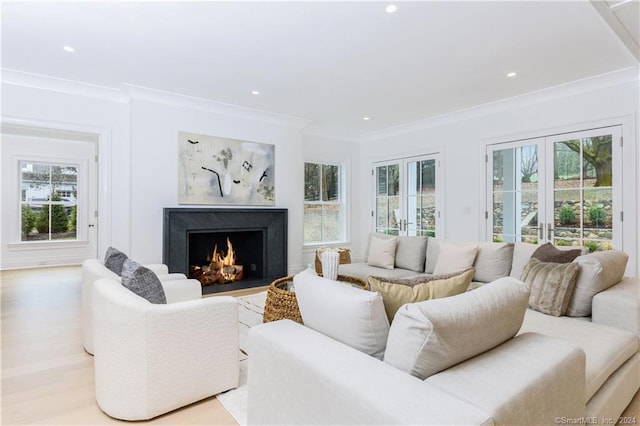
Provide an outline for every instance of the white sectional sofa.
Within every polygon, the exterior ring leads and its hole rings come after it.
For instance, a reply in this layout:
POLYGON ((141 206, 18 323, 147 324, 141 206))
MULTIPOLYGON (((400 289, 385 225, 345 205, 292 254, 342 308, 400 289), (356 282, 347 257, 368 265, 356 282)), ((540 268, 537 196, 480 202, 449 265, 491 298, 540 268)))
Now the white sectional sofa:
MULTIPOLYGON (((612 251, 579 256, 573 261, 579 265, 577 281, 568 309, 572 316, 550 316, 527 308, 517 335, 500 344, 422 380, 307 327, 284 320, 252 328, 250 337, 248 418, 250 424, 554 424, 607 423, 614 424, 640 387, 640 278, 622 277, 626 260, 624 253, 612 251)), ((475 288, 491 281, 487 288, 505 280, 517 286, 523 268, 537 246, 529 244, 480 243, 475 263, 475 288)), ((414 265, 413 270, 407 268, 381 269, 364 263, 340 265, 340 275, 403 277, 433 272, 438 241, 429 238, 423 253, 416 253, 417 242, 408 240, 406 246, 396 252, 396 265, 414 265), (427 270, 416 271, 421 261, 427 270)), ((480 290, 473 290, 458 296, 449 297, 447 303, 465 300, 480 290)), ((489 321, 484 329, 489 336, 496 330, 489 321)))

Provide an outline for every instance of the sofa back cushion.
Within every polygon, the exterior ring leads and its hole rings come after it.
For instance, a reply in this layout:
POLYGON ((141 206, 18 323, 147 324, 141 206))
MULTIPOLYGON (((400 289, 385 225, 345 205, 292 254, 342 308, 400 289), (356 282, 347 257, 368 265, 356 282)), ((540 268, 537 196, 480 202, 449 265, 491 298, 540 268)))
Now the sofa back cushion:
POLYGON ((294 286, 297 300, 304 325, 369 355, 382 359, 385 348, 389 330, 389 323, 384 307, 382 296, 378 293, 360 289, 347 284, 319 277, 312 270, 308 269, 294 276, 294 286))
POLYGON ((382 238, 375 235, 371 236, 367 264, 370 266, 380 267, 386 269, 394 269, 395 261, 395 256, 397 245, 397 237, 387 238, 382 238))
POLYGON ((376 238, 383 239, 390 239, 395 238, 397 242, 394 263, 395 268, 405 269, 417 272, 423 272, 424 270, 427 245, 427 236, 394 236, 378 233, 370 233, 367 245, 365 249, 365 262, 368 262, 371 255, 371 249, 372 239, 376 238))
POLYGON ((437 275, 454 273, 465 270, 471 267, 475 261, 478 249, 478 245, 474 243, 467 243, 444 241, 445 240, 439 242, 439 255, 432 273, 437 275))
POLYGON ((566 316, 579 317, 591 316, 592 311, 592 300, 595 295, 621 281, 624 275, 628 259, 628 255, 622 251, 616 250, 609 250, 607 251, 597 252, 577 257, 573 262, 579 264, 579 269, 576 284, 566 312, 566 316))
POLYGON ((512 262, 514 251, 514 243, 507 243, 485 242, 478 244, 478 252, 474 263, 475 273, 473 281, 488 283, 503 277, 509 276, 512 266, 512 262))
POLYGON ((399 309, 390 328, 384 360, 385 362, 421 379, 428 377, 495 347, 514 336, 521 327, 529 298, 529 291, 521 281, 506 277, 483 286, 475 290, 454 296, 405 305, 399 309))

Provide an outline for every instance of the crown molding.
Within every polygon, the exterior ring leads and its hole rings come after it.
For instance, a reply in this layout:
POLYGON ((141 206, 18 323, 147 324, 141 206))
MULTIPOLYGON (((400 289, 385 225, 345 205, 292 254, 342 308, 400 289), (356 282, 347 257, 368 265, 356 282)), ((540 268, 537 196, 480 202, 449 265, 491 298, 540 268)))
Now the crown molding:
POLYGON ((11 69, 1 68, 1 80, 3 84, 7 84, 52 91, 115 102, 127 103, 133 100, 143 100, 195 109, 268 123, 303 129, 309 124, 311 120, 223 103, 215 101, 162 91, 124 83, 118 88, 113 88, 38 74, 19 71, 11 69))
POLYGON ((303 135, 307 135, 330 139, 337 140, 354 143, 358 143, 361 142, 361 138, 359 136, 353 137, 349 137, 339 133, 333 132, 329 130, 319 126, 309 125, 303 128, 303 135))
POLYGON ((70 94, 116 102, 128 102, 120 90, 92 84, 44 75, 19 71, 10 69, 0 68, 2 83, 63 93, 70 94))
POLYGON ((404 124, 365 134, 360 139, 362 143, 366 143, 413 132, 497 113, 509 110, 516 109, 548 101, 631 82, 640 80, 640 68, 634 66, 607 73, 546 88, 516 96, 499 100, 404 124))
POLYGON ((282 125, 297 128, 303 128, 309 124, 310 120, 298 117, 281 114, 273 113, 261 110, 243 107, 216 101, 173 93, 130 84, 121 84, 122 92, 126 94, 127 98, 133 100, 141 100, 177 106, 205 111, 225 115, 273 124, 282 125))

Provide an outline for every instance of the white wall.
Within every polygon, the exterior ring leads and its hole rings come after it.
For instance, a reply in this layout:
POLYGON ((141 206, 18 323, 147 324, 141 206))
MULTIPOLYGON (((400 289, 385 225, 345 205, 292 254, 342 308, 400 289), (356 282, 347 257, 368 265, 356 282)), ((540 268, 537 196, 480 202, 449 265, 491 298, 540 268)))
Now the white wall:
MULTIPOLYGON (((129 225, 130 207, 127 201, 121 204, 120 200, 129 200, 129 124, 128 107, 126 103, 116 100, 111 93, 100 93, 105 99, 93 98, 94 90, 90 87, 76 86, 72 91, 57 87, 58 82, 46 79, 35 81, 31 79, 27 82, 12 82, 14 76, 3 74, 2 93, 2 118, 3 122, 89 133, 98 135, 99 168, 98 172, 99 188, 98 201, 100 216, 98 222, 98 252, 103 254, 109 244, 128 250, 130 246, 130 232, 129 225), (50 87, 50 89, 37 88, 38 85, 50 87)), ((39 264, 55 264, 57 260, 42 260, 39 264)), ((2 244, 10 243, 3 234, 2 244)), ((8 208, 3 203, 2 209, 8 208)))
MULTIPOLYGON (((457 240, 484 240, 484 217, 485 202, 482 194, 484 190, 484 149, 486 144, 589 128, 595 124, 623 123, 624 149, 624 188, 623 207, 627 221, 624 228, 637 238, 637 202, 640 186, 636 172, 640 163, 637 150, 638 136, 639 84, 636 76, 608 83, 596 80, 587 84, 580 82, 573 86, 552 89, 539 93, 419 123, 369 138, 362 151, 362 164, 365 168, 375 161, 402 157, 444 148, 445 189, 445 238, 457 240)), ((371 184, 368 179, 362 179, 360 191, 364 196, 363 205, 373 206, 371 184)), ((637 264, 638 242, 624 248, 631 256, 631 264, 637 264)), ((360 235, 363 240, 371 228, 371 221, 362 221, 360 235)), ((635 274, 635 265, 627 270, 635 274)))
POLYGON ((177 105, 134 99, 131 103, 131 219, 132 244, 131 256, 143 262, 153 262, 162 258, 162 208, 177 206, 178 152, 178 132, 182 131, 231 138, 275 145, 276 207, 288 209, 288 271, 296 272, 302 269, 302 198, 303 188, 302 133, 299 128, 278 124, 270 123, 177 105))

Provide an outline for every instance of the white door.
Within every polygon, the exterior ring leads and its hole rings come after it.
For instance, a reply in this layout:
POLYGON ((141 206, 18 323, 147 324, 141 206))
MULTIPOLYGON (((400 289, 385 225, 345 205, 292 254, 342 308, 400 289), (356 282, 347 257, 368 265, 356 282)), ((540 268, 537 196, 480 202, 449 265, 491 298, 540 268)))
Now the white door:
POLYGON ((550 242, 559 246, 575 245, 588 247, 593 252, 612 248, 623 249, 622 216, 622 150, 619 143, 621 134, 621 126, 615 126, 489 146, 487 148, 487 237, 494 241, 522 241, 534 243, 550 242))
POLYGON ((96 138, 90 135, 65 133, 55 131, 37 130, 3 126, 2 141, 2 269, 50 265, 79 264, 82 260, 97 257, 97 185, 96 138))
POLYGON ((384 233, 392 235, 409 235, 440 236, 444 218, 441 214, 442 199, 440 189, 443 185, 438 153, 424 156, 375 163, 373 173, 375 181, 374 188, 375 207, 373 212, 375 232, 384 233))

